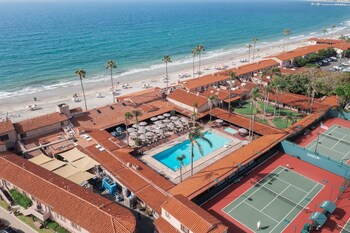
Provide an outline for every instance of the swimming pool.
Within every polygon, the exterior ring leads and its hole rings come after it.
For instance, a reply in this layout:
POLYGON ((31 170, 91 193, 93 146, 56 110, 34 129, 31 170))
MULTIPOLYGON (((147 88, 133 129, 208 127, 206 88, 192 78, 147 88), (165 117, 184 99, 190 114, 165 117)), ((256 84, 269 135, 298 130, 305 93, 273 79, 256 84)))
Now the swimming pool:
POLYGON ((232 134, 236 134, 238 131, 232 128, 228 127, 224 129, 225 131, 231 133, 232 134))
MULTIPOLYGON (((160 162, 174 171, 178 170, 180 166, 176 158, 183 154, 187 157, 183 161, 184 167, 191 163, 191 152, 190 154, 191 147, 190 140, 186 140, 182 142, 153 156, 153 158, 160 162)), ((228 139, 209 131, 204 133, 205 138, 206 138, 212 142, 212 148, 205 140, 199 139, 197 140, 202 147, 203 155, 201 155, 196 147, 194 147, 194 162, 201 158, 205 156, 231 142, 232 141, 228 139)))

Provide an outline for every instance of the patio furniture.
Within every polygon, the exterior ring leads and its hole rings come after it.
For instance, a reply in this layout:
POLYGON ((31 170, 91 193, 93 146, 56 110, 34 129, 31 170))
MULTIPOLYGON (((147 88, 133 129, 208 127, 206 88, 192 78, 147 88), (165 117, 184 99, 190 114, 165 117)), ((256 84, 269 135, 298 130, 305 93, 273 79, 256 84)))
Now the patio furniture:
POLYGON ((170 117, 172 115, 168 113, 164 113, 163 116, 166 117, 170 117))
POLYGON ((147 122, 143 122, 145 121, 141 122, 140 121, 139 125, 144 126, 148 125, 147 124, 147 122))

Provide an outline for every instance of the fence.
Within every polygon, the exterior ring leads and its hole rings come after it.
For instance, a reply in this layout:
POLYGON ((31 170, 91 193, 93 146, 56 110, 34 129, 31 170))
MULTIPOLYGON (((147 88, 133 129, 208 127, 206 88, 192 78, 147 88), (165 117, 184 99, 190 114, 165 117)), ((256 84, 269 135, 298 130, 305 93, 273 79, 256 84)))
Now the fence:
POLYGON ((346 112, 342 110, 338 110, 330 109, 327 113, 327 115, 333 118, 341 118, 346 120, 350 120, 350 113, 348 112, 346 112))
POLYGON ((282 150, 287 154, 295 157, 304 161, 312 164, 323 169, 348 179, 350 178, 350 166, 339 161, 337 161, 327 156, 317 153, 316 153, 298 145, 286 140, 285 140, 281 142, 281 144, 282 150))

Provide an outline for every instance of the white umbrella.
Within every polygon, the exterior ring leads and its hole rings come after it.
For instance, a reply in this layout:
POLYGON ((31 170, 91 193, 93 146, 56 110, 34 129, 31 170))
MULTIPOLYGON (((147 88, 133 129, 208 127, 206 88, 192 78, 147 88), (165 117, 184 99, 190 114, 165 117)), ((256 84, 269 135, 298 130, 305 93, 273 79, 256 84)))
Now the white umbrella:
POLYGON ((139 139, 140 138, 142 140, 146 140, 146 139, 145 135, 140 135, 139 139))
POLYGON ((223 123, 223 120, 221 119, 216 119, 215 121, 218 123, 223 123))
POLYGON ((155 134, 151 132, 147 132, 145 135, 148 137, 153 137, 154 135, 155 134))
POLYGON ((163 122, 165 123, 167 123, 172 122, 168 119, 164 119, 163 122))
POLYGON ((130 135, 131 137, 136 136, 137 136, 137 133, 135 132, 134 132, 130 133, 130 135))
POLYGON ((159 119, 157 117, 153 117, 149 120, 153 121, 157 121, 159 119))
POLYGON ((158 127, 163 128, 166 126, 163 124, 159 124, 158 127))
POLYGON ((183 117, 179 119, 181 120, 181 121, 185 123, 189 122, 188 121, 185 117, 183 117))
POLYGON ((171 116, 170 119, 176 121, 174 120, 178 120, 178 117, 176 116, 171 116))
POLYGON ((247 134, 248 132, 248 130, 244 128, 242 128, 238 129, 239 132, 243 134, 247 134))
POLYGON ((133 124, 132 127, 134 128, 138 128, 140 126, 137 124, 133 124))
POLYGON ((134 128, 128 128, 127 131, 131 133, 132 132, 136 132, 136 129, 134 128))
POLYGON ((170 117, 172 115, 168 113, 166 113, 162 115, 165 117, 170 117))
POLYGON ((160 119, 164 119, 165 117, 162 115, 160 115, 156 118, 160 119))
POLYGON ((153 126, 147 126, 144 128, 148 131, 151 131, 153 128, 153 126))
POLYGON ((147 124, 147 122, 143 122, 145 121, 141 122, 140 121, 139 125, 144 126, 148 125, 147 124))
POLYGON ((138 132, 139 134, 143 134, 147 131, 144 129, 139 129, 138 132))
POLYGON ((157 129, 156 132, 159 134, 163 134, 165 132, 161 129, 157 129))

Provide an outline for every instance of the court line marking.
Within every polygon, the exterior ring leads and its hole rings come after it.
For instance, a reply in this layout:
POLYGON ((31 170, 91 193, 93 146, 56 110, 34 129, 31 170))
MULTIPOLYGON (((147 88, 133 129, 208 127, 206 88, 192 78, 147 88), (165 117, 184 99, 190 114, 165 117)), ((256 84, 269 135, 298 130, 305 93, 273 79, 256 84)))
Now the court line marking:
MULTIPOLYGON (((243 203, 248 205, 262 214, 269 218, 277 223, 280 221, 276 220, 267 214, 261 211, 257 208, 249 203, 245 201, 243 201, 243 203)), ((234 216, 229 215, 232 217, 234 216)))
POLYGON ((305 193, 306 193, 308 192, 294 185, 283 179, 277 177, 277 179, 278 179, 287 184, 305 193))
MULTIPOLYGON (((320 144, 317 146, 325 148, 330 152, 332 152, 333 151, 338 153, 342 155, 341 156, 345 154, 341 152, 334 149, 330 150, 327 146, 322 146, 324 145, 320 144)), ((335 160, 339 160, 342 158, 336 158, 332 156, 331 156, 327 153, 329 157, 333 158, 335 160)))
MULTIPOLYGON (((224 209, 228 206, 234 202, 240 197, 242 196, 251 189, 255 187, 255 185, 254 185, 246 191, 241 195, 234 200, 229 204, 223 208, 222 211, 229 214, 231 212, 236 208, 243 202, 245 202, 245 199, 249 198, 250 197, 258 191, 260 190, 260 187, 252 193, 243 200, 236 206, 232 209, 227 212, 223 210, 224 209)), ((261 180, 264 179, 280 167, 277 167, 277 168, 273 170, 273 171, 262 178, 261 180)), ((273 175, 276 176, 281 173, 283 172, 283 168, 281 171, 276 174, 273 175)), ((269 181, 273 179, 275 177, 273 177, 269 179, 269 181)))
MULTIPOLYGON (((321 191, 322 191, 324 187, 325 186, 317 182, 315 182, 316 184, 314 188, 310 190, 309 194, 315 187, 317 187, 319 184, 321 187, 321 188, 310 200, 305 207, 311 203, 314 198, 318 196, 321 191)), ((299 216, 302 210, 291 220, 290 219, 290 223, 292 223, 295 219, 296 218, 298 217, 298 214, 299 216)), ((284 228, 283 228, 281 232, 283 232, 290 224, 289 224, 284 228)), ((308 194, 304 197, 305 200, 305 198, 308 194)))
POLYGON ((341 139, 337 139, 339 140, 329 149, 331 150, 337 145, 345 138, 343 137, 346 137, 348 135, 344 135, 341 139))
POLYGON ((344 229, 348 232, 350 231, 350 228, 349 231, 346 227, 349 222, 350 224, 350 217, 347 222, 346 222, 344 226, 343 224, 342 230, 339 232, 341 233, 345 230, 344 229))
MULTIPOLYGON (((316 133, 317 135, 310 143, 305 146, 305 148, 306 148, 313 143, 315 143, 316 146, 317 142, 317 138, 319 138, 318 142, 320 142, 325 138, 327 137, 323 136, 325 137, 320 137, 323 135, 327 133, 327 132, 329 133, 333 132, 336 128, 336 127, 337 126, 333 125, 325 131, 320 134, 319 132, 316 133), (329 131, 331 132, 328 132, 329 131)), ((319 128, 318 131, 320 130, 319 128)))
POLYGON ((263 212, 263 210, 267 207, 280 196, 281 196, 281 194, 287 190, 291 185, 290 183, 282 192, 278 194, 276 192, 277 196, 275 197, 266 205, 265 206, 262 210, 261 208, 261 212, 263 212))
MULTIPOLYGON (((280 225, 289 214, 296 209, 297 205, 295 205, 282 219, 270 232, 272 232, 276 227, 280 225)), ((301 205, 300 202, 304 200, 311 192, 313 190, 320 184, 316 183, 316 184, 301 200, 296 204, 301 205)), ((298 216, 302 210, 300 210, 296 216, 298 216)), ((312 201, 310 200, 308 203, 309 203, 312 201)), ((287 226, 290 225, 289 223, 287 226)), ((293 220, 295 219, 294 217, 293 220)))

